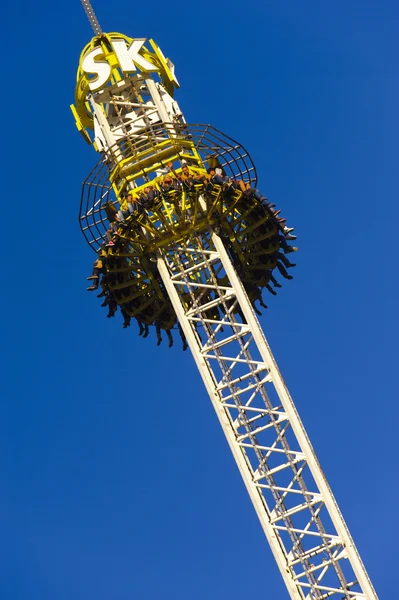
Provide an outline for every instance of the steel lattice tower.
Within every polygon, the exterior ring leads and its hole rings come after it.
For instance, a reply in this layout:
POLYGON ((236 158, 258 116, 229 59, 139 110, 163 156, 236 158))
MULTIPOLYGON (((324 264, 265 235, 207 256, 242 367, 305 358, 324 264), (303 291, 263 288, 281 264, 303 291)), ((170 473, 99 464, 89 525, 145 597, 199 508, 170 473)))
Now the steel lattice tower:
MULTIPOLYGON (((177 199, 160 203, 120 234, 122 241, 118 251, 109 249, 109 274, 119 275, 112 287, 119 303, 129 305, 133 317, 148 315, 148 308, 159 306, 157 322, 161 322, 167 305, 179 323, 193 356, 291 598, 297 600, 320 600, 328 598, 355 600, 377 598, 376 594, 323 472, 257 318, 244 271, 250 267, 245 258, 235 260, 241 246, 249 247, 251 233, 256 232, 259 222, 267 225, 270 217, 260 216, 253 202, 253 220, 248 216, 239 193, 227 201, 219 189, 210 194, 198 189, 195 196, 180 191, 177 199), (128 290, 129 296, 121 297, 122 290, 128 290)), ((100 161, 84 182, 79 216, 81 228, 88 243, 95 251, 104 246, 109 214, 104 207, 119 207, 124 193, 138 190, 159 180, 166 163, 194 164, 199 169, 207 167, 215 155, 226 173, 255 187, 257 180, 256 171, 249 155, 241 145, 210 126, 188 125, 173 96, 173 88, 178 86, 173 66, 151 39, 151 50, 144 45, 145 40, 132 40, 120 34, 103 34, 88 0, 82 1, 96 35, 83 51, 79 67, 73 112, 79 130, 101 155, 100 161)), ((256 240, 272 236, 273 227, 256 240)))

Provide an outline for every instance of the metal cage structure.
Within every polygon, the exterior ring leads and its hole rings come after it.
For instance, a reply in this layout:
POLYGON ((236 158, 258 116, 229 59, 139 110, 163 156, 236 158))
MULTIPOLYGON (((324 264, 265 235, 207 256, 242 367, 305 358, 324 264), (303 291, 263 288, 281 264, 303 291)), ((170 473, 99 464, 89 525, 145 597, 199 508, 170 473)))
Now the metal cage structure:
MULTIPOLYGON (((151 156, 152 164, 157 163, 159 168, 165 165, 158 144, 167 143, 162 148, 162 154, 169 148, 182 156, 187 148, 187 141, 194 146, 202 160, 204 166, 208 166, 209 157, 216 154, 222 166, 228 175, 234 179, 244 179, 256 188, 257 183, 257 175, 255 166, 249 154, 242 145, 217 129, 210 125, 194 124, 185 124, 180 136, 176 134, 176 125, 172 123, 165 123, 161 132, 159 126, 146 128, 136 136, 127 136, 114 145, 101 158, 83 183, 81 197, 79 213, 79 222, 81 230, 89 246, 96 251, 105 239, 107 216, 104 210, 104 206, 107 202, 117 205, 119 201, 116 195, 111 180, 113 165, 120 159, 137 161, 139 156, 146 155, 146 159, 151 156)), ((156 172, 144 172, 139 184, 150 180, 156 176, 156 172)))

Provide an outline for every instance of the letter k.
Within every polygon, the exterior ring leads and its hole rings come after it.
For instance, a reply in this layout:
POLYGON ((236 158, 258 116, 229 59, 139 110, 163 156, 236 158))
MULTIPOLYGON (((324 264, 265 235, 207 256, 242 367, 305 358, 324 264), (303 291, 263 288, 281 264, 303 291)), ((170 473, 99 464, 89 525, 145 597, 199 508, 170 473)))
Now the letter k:
POLYGON ((125 72, 134 72, 137 70, 136 66, 145 71, 158 71, 157 67, 148 61, 142 56, 139 53, 146 40, 145 38, 143 39, 134 39, 129 48, 127 48, 126 43, 123 39, 119 40, 112 40, 112 44, 122 70, 125 72))

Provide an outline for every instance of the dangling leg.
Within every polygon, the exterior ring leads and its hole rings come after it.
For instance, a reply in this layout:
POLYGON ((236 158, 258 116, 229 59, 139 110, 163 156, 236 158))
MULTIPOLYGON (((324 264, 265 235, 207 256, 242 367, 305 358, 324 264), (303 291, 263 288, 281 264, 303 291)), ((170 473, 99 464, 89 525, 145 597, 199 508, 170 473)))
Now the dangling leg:
POLYGON ((284 266, 288 268, 293 267, 297 266, 296 265, 292 263, 287 259, 285 255, 279 252, 278 251, 277 256, 281 261, 284 265, 284 266))
POLYGON ((165 330, 168 338, 169 343, 168 346, 169 348, 173 346, 173 338, 171 332, 171 330, 165 330))
POLYGON ((246 186, 249 185, 249 184, 246 185, 244 181, 242 180, 237 180, 236 182, 238 185, 238 189, 239 187, 240 191, 244 193, 248 189, 250 189, 246 186))
POLYGON ((258 300, 261 306, 266 309, 268 308, 267 305, 264 304, 261 292, 259 290, 259 295, 258 300))
POLYGON ((101 269, 95 267, 94 266, 93 271, 91 276, 87 277, 87 280, 92 280, 93 282, 91 286, 86 288, 88 292, 89 291, 93 291, 98 289, 100 273, 101 273, 101 269))
POLYGON ((286 239, 291 240, 296 240, 297 238, 297 236, 291 233, 295 230, 294 229, 293 227, 288 227, 285 225, 285 221, 287 220, 284 219, 281 224, 283 227, 283 232, 286 239))
POLYGON ((105 306, 109 305, 110 301, 109 295, 106 295, 105 299, 104 300, 101 305, 101 307, 105 307, 105 306))
POLYGON ((139 336, 142 336, 143 332, 144 334, 145 329, 141 321, 141 320, 136 317, 136 321, 139 327, 139 336))
POLYGON ((279 234, 278 239, 279 243, 285 254, 287 254, 298 250, 298 248, 297 247, 293 247, 288 244, 286 239, 284 236, 280 235, 279 234))
POLYGON ((162 340, 161 332, 159 323, 157 321, 155 324, 156 328, 157 344, 158 347, 161 344, 162 340))
POLYGON ((252 305, 255 312, 258 316, 262 316, 262 314, 258 309, 255 304, 256 300, 255 300, 252 305))
POLYGON ((186 338, 182 328, 179 322, 178 323, 178 327, 181 340, 183 345, 182 349, 185 351, 187 350, 188 346, 186 338))
POLYGON ((101 279, 100 283, 101 289, 102 291, 98 294, 97 295, 98 298, 106 297, 108 293, 108 286, 107 275, 103 273, 102 279, 101 279))
POLYGON ((124 319, 123 328, 126 328, 130 326, 131 317, 130 316, 123 308, 121 308, 121 312, 124 319))
POLYGON ((115 317, 114 316, 117 309, 117 304, 115 300, 111 294, 109 296, 108 309, 108 311, 107 318, 115 317))
POLYGON ((290 275, 288 273, 283 265, 282 265, 280 261, 277 261, 277 267, 282 276, 287 279, 292 279, 294 278, 290 275))
POLYGON ((144 324, 144 333, 143 338, 144 338, 148 337, 149 333, 149 328, 147 324, 144 324))
POLYGON ((269 284, 266 284, 266 287, 269 292, 273 295, 276 296, 277 294, 269 284))
POLYGON ((282 286, 276 279, 272 273, 270 275, 270 280, 276 288, 281 288, 282 286))

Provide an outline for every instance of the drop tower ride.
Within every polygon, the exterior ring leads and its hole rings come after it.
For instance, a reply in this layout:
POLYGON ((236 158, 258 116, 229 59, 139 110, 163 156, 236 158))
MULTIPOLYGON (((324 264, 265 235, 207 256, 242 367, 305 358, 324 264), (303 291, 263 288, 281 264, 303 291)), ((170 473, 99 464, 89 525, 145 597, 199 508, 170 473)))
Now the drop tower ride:
POLYGON ((375 600, 376 594, 316 456, 256 315, 258 301, 264 306, 261 291, 279 285, 274 275, 278 271, 289 280, 287 269, 293 265, 286 256, 297 249, 287 243, 293 237, 273 205, 257 190, 257 173, 250 156, 241 144, 209 125, 188 124, 173 94, 179 86, 173 65, 153 40, 133 39, 119 33, 103 33, 89 1, 81 0, 95 34, 81 54, 72 109, 78 131, 101 157, 82 185, 79 221, 85 239, 97 255, 91 290, 102 284, 101 291, 112 317, 119 306, 126 324, 135 319, 144 338, 154 326, 159 343, 164 332, 173 345, 172 330, 179 330, 184 349, 189 347, 292 600, 320 600, 330 598, 353 600, 375 600))

